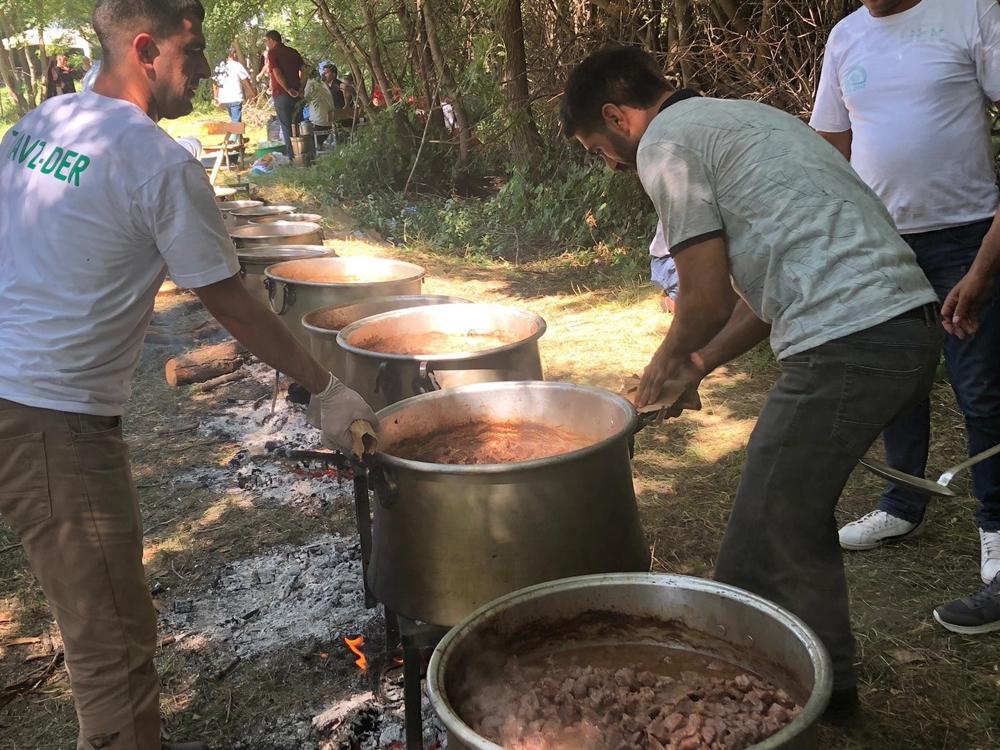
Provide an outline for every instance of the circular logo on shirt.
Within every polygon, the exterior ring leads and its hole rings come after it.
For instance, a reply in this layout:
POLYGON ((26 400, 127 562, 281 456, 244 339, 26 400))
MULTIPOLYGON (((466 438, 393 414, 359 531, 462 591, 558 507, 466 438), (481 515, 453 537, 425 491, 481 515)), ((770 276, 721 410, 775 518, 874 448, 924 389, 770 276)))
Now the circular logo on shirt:
POLYGON ((846 70, 843 76, 842 85, 845 94, 856 92, 865 88, 867 83, 867 71, 862 65, 854 65, 846 70))

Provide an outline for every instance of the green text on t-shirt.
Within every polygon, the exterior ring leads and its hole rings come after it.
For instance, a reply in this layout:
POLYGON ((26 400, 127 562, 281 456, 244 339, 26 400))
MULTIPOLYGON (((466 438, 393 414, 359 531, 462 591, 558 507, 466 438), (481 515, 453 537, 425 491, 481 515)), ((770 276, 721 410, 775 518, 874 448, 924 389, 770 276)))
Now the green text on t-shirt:
POLYGON ((28 169, 39 171, 42 175, 51 175, 56 179, 78 187, 80 183, 80 177, 91 163, 91 158, 67 147, 53 145, 49 149, 46 140, 33 138, 29 133, 12 130, 11 133, 15 140, 9 154, 10 161, 15 161, 28 169))

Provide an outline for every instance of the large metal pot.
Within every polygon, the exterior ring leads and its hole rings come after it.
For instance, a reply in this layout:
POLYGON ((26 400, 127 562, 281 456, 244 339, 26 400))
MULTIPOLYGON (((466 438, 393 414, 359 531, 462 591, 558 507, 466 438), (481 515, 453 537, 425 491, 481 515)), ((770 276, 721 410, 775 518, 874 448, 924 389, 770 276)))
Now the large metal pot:
POLYGON ((237 226, 237 219, 233 214, 234 211, 251 208, 259 207, 263 205, 262 201, 250 200, 221 201, 217 199, 216 203, 223 217, 227 231, 237 226))
POLYGON ((243 225, 230 230, 230 235, 238 248, 271 246, 293 244, 322 244, 323 239, 321 227, 317 224, 309 222, 274 222, 276 223, 258 225, 252 224, 243 225))
POLYGON ((250 220, 249 224, 265 224, 277 222, 308 222, 320 224, 324 218, 320 215, 315 213, 306 213, 298 212, 289 214, 259 217, 250 220))
POLYGON ((342 329, 355 322, 373 315, 400 309, 425 306, 455 303, 469 303, 465 299, 442 295, 405 295, 375 298, 363 302, 346 305, 334 305, 310 312, 302 317, 302 326, 310 337, 312 353, 320 363, 340 378, 344 378, 345 368, 345 354, 337 342, 337 336, 342 329))
POLYGON ((278 217, 296 212, 297 208, 291 205, 259 205, 257 206, 231 210, 231 213, 238 227, 247 224, 252 220, 267 216, 276 216, 278 217))
MULTIPOLYGON (((558 632, 563 645, 573 638, 573 622, 592 621, 603 612, 618 622, 632 618, 664 623, 664 646, 686 647, 730 661, 771 681, 803 705, 801 713, 778 733, 752 746, 752 750, 809 750, 815 747, 815 727, 829 701, 832 687, 832 673, 829 657, 817 637, 800 619, 767 600, 737 588, 701 579, 668 574, 629 574, 585 576, 540 584, 499 598, 473 613, 447 634, 434 651, 428 668, 427 687, 431 702, 448 731, 448 747, 452 750, 502 750, 499 746, 476 734, 456 711, 456 699, 465 684, 486 673, 486 659, 509 655, 526 646, 526 639, 537 643, 549 633, 558 632)), ((627 658, 630 635, 625 627, 620 640, 610 637, 607 643, 622 646, 623 658, 627 658)))
POLYGON ((512 380, 542 380, 543 374, 537 341, 546 331, 545 321, 533 312, 508 306, 492 304, 459 304, 400 310, 372 316, 350 325, 341 331, 337 340, 344 353, 344 382, 361 394, 375 410, 406 398, 440 388, 479 383, 512 380), (430 333, 463 334, 470 332, 484 334, 499 332, 509 336, 511 343, 479 351, 441 354, 393 354, 365 349, 364 341, 383 335, 410 335, 417 337, 430 333))
POLYGON ((425 271, 421 266, 401 261, 371 256, 355 256, 288 261, 265 269, 265 282, 271 307, 282 319, 303 346, 310 348, 309 336, 302 326, 302 317, 307 313, 320 308, 357 302, 370 298, 397 295, 419 294, 425 271))
POLYGON ((248 290, 265 305, 269 304, 268 295, 264 283, 265 279, 264 272, 267 267, 284 261, 324 257, 336 257, 336 252, 320 244, 294 244, 273 246, 237 248, 237 255, 241 268, 241 275, 248 290))
POLYGON ((572 384, 532 381, 477 384, 434 392, 396 403, 379 412, 382 446, 371 475, 377 497, 373 525, 373 548, 367 576, 372 593, 389 609, 409 618, 450 627, 489 600, 531 584, 582 574, 648 570, 650 558, 639 519, 632 479, 628 441, 638 421, 633 406, 623 398, 603 389, 572 384), (505 464, 465 465, 424 463, 393 456, 395 443, 480 419, 503 421, 528 420, 562 427, 585 435, 593 442, 585 448, 547 458, 505 464))

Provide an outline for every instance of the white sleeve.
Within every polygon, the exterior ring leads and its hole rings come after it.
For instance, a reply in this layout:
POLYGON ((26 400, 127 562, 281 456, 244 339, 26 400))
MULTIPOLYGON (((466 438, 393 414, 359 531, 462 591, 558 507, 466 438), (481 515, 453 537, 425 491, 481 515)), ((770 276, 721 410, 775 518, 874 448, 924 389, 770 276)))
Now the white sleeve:
POLYGON ((251 77, 246 69, 241 63, 237 62, 237 75, 239 80, 247 80, 251 77))
POLYGON ((1000 101, 1000 5, 994 0, 978 0, 979 20, 977 37, 974 43, 974 56, 978 80, 986 96, 992 101, 1000 101))
POLYGON ((832 51, 833 41, 831 34, 826 47, 816 98, 809 124, 814 130, 822 132, 843 132, 851 129, 850 116, 844 101, 843 92, 840 84, 838 68, 832 51))
POLYGON ((189 160, 168 167, 147 180, 136 192, 133 198, 133 214, 150 232, 174 282, 182 288, 198 288, 229 278, 238 272, 239 266, 234 247, 215 202, 214 193, 203 168, 197 161, 189 160))

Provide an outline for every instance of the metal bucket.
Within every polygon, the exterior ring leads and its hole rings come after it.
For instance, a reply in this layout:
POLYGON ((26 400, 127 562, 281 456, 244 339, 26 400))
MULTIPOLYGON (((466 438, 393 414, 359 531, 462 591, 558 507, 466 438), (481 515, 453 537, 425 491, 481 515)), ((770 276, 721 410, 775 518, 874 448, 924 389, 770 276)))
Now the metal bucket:
POLYGON ((242 226, 249 223, 252 220, 268 216, 273 216, 280 217, 297 211, 297 207, 289 205, 258 205, 258 206, 232 210, 231 213, 236 222, 236 226, 242 226))
POLYGON ((535 313, 514 307, 492 304, 461 304, 402 310, 376 315, 354 323, 342 330, 338 336, 338 344, 344 351, 344 382, 363 396, 375 410, 406 398, 434 390, 470 384, 512 380, 542 380, 543 374, 537 341, 546 331, 545 321, 535 313), (365 347, 365 341, 385 334, 418 336, 433 333, 462 335, 468 333, 488 334, 502 331, 511 343, 479 351, 441 354, 395 354, 375 351, 365 347))
POLYGON ((345 354, 337 342, 337 336, 342 329, 353 323, 376 314, 407 308, 454 303, 469 303, 465 299, 441 295, 408 295, 375 298, 364 302, 345 305, 334 305, 310 312, 302 317, 302 326, 310 337, 312 353, 319 362, 340 378, 344 378, 345 368, 345 354))
POLYGON ((582 574, 648 570, 650 557, 640 523, 633 487, 628 442, 638 422, 635 410, 626 399, 603 389, 572 384, 533 381, 477 384, 425 394, 392 405, 379 412, 381 447, 370 475, 376 491, 372 553, 367 575, 371 591, 387 608, 408 618, 449 627, 495 597, 540 582, 582 574), (585 448, 546 458, 505 464, 467 465, 426 463, 393 456, 395 443, 484 417, 495 421, 528 420, 571 429, 594 441, 585 448))
MULTIPOLYGON (((631 574, 585 576, 535 585, 493 601, 470 615, 448 633, 434 651, 428 667, 427 690, 432 704, 448 731, 448 747, 452 750, 502 750, 500 746, 473 732, 456 710, 457 697, 464 686, 485 673, 487 657, 491 671, 496 668, 496 657, 511 654, 525 644, 525 637, 539 639, 555 631, 572 639, 572 623, 583 615, 591 622, 603 612, 618 622, 631 618, 662 622, 670 635, 663 644, 689 648, 730 661, 771 681, 804 706, 796 718, 783 729, 747 750, 810 750, 816 746, 815 728, 831 697, 832 671, 828 655, 815 634, 801 620, 771 602, 737 588, 707 580, 675 575, 631 574)), ((609 637, 609 645, 620 645, 625 659, 631 644, 626 635, 619 640, 609 637)))
POLYGON ((241 268, 241 276, 248 291, 265 305, 269 304, 268 296, 264 283, 265 279, 264 272, 267 267, 284 261, 324 257, 336 257, 336 252, 320 244, 294 244, 237 249, 237 255, 241 268))
POLYGON ((302 317, 307 313, 320 308, 357 302, 376 297, 419 294, 426 271, 421 267, 407 262, 371 256, 354 256, 288 261, 265 269, 265 283, 271 307, 282 319, 304 347, 310 348, 309 336, 302 326, 302 317))
POLYGON ((288 222, 308 222, 320 224, 324 220, 321 215, 313 213, 305 213, 297 212, 283 215, 259 217, 250 220, 249 224, 265 224, 283 221, 288 222))
POLYGON ((321 226, 311 222, 275 222, 270 224, 249 224, 231 229, 229 234, 238 248, 247 248, 294 244, 322 244, 323 239, 321 226))

